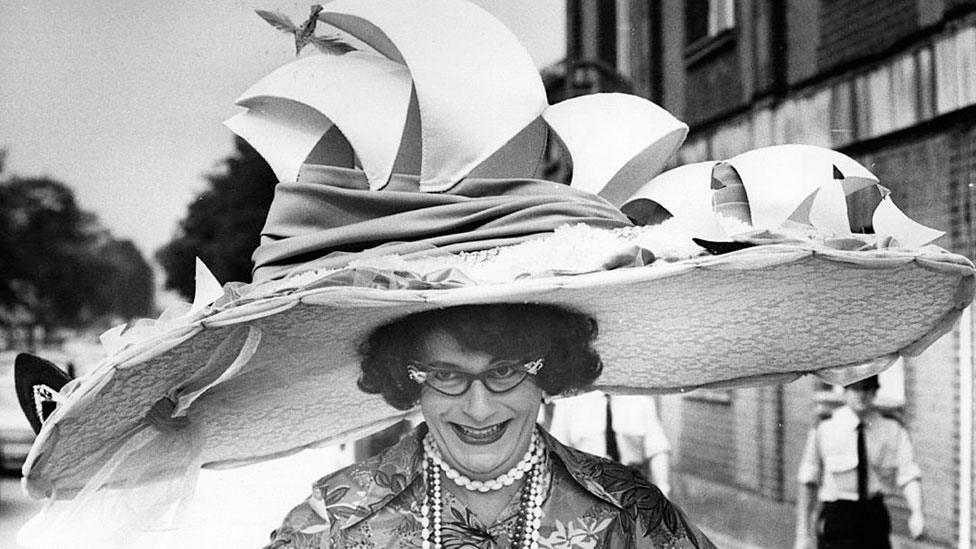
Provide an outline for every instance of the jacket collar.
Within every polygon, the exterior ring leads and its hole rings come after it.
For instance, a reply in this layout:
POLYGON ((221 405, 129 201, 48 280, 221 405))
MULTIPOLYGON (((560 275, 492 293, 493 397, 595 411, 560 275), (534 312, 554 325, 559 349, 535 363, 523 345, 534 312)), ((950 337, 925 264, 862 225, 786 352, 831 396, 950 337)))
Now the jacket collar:
MULTIPOLYGON (((349 490, 340 498, 328 504, 354 509, 368 510, 368 512, 351 514, 340 526, 343 530, 350 528, 372 515, 416 483, 423 489, 422 481, 418 478, 422 473, 423 451, 422 441, 427 432, 427 424, 421 424, 397 443, 376 456, 354 466, 350 474, 361 482, 361 490, 349 490)), ((622 508, 619 498, 611 494, 602 477, 606 463, 600 458, 566 447, 539 426, 540 433, 548 451, 561 461, 572 478, 589 493, 618 508, 622 508)))
MULTIPOLYGON (((833 412, 832 417, 838 427, 845 430, 856 430, 858 425, 861 421, 857 414, 847 405, 842 405, 833 412)), ((875 410, 871 410, 864 416, 864 423, 869 427, 874 423, 880 414, 875 410)))

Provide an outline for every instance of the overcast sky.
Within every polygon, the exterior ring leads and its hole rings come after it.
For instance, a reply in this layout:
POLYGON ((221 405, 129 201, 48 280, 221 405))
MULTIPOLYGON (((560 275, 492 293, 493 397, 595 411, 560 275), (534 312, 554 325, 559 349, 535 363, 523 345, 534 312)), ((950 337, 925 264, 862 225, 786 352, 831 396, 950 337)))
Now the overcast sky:
MULTIPOLYGON (((233 150, 232 135, 221 123, 240 110, 233 100, 251 84, 294 57, 293 40, 269 26, 253 13, 255 9, 281 10, 297 21, 305 20, 311 2, 287 0, 146 1, 142 0, 1 0, 0 5, 0 148, 8 149, 6 175, 49 176, 72 187, 83 208, 94 212, 117 237, 133 239, 150 261, 154 251, 171 239, 189 201, 206 185, 202 176, 233 150)), ((563 57, 565 29, 564 0, 516 2, 509 0, 475 0, 508 25, 528 49, 539 67, 547 65, 563 57)))

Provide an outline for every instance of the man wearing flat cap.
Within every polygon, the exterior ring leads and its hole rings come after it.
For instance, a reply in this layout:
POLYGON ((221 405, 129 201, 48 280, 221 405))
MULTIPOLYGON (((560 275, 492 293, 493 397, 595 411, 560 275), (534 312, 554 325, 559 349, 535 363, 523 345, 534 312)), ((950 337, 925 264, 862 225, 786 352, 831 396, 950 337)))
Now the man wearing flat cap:
POLYGON ((877 376, 872 376, 844 387, 844 404, 835 410, 832 415, 812 428, 808 436, 798 475, 801 486, 798 493, 796 548, 812 548, 814 538, 818 549, 856 548, 861 549, 890 548, 891 519, 884 503, 884 496, 902 492, 910 510, 908 529, 913 538, 920 537, 924 528, 921 499, 920 469, 913 456, 913 449, 906 430, 899 420, 884 416, 875 406, 875 399, 880 386, 877 376))

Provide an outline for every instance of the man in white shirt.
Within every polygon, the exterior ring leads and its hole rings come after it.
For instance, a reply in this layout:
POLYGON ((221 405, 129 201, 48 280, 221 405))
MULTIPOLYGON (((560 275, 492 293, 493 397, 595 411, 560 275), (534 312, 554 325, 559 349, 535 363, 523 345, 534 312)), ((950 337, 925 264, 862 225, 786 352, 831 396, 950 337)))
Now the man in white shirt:
POLYGON ((560 441, 577 449, 596 455, 613 458, 619 462, 637 469, 659 488, 667 496, 670 492, 670 445, 658 417, 656 403, 653 397, 637 395, 610 395, 597 391, 556 401, 549 430, 560 441), (613 444, 617 455, 612 455, 607 446, 607 406, 612 417, 613 444))
POLYGON ((810 430, 798 474, 800 485, 797 506, 796 548, 811 548, 815 537, 818 549, 831 548, 890 549, 890 519, 882 497, 900 492, 904 493, 910 512, 909 531, 913 538, 920 537, 924 527, 921 499, 920 469, 914 459, 912 446, 905 428, 898 420, 883 416, 873 404, 880 384, 876 375, 844 387, 845 404, 810 430), (819 504, 819 519, 815 516, 819 504))

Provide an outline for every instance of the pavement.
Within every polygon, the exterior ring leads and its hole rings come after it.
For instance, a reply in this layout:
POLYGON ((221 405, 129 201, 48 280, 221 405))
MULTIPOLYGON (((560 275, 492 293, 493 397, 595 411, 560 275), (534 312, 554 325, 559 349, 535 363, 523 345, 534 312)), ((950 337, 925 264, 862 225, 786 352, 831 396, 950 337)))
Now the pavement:
POLYGON ((716 531, 704 527, 700 527, 702 531, 717 548, 724 549, 768 549, 762 546, 736 539, 716 531))
MULTIPOLYGON (((351 451, 330 447, 305 451, 295 455, 267 462, 234 469, 201 472, 197 492, 188 513, 189 521, 174 535, 179 543, 153 540, 156 546, 195 549, 258 547, 263 545, 288 511, 308 496, 313 481, 351 461, 351 451)), ((16 536, 19 529, 41 509, 41 502, 30 499, 21 489, 18 478, 4 477, 0 479, 0 547, 7 549, 28 549, 16 543, 16 536)), ((71 547, 81 549, 94 546, 72 540, 71 547)), ((150 546, 139 542, 138 547, 150 546)))
MULTIPOLYGON (((256 495, 253 489, 248 491, 255 504, 250 505, 245 503, 214 505, 214 500, 220 500, 232 495, 233 479, 224 474, 209 475, 204 471, 197 503, 216 511, 205 522, 210 524, 210 532, 219 532, 221 540, 218 544, 208 539, 207 529, 194 532, 191 537, 198 538, 194 544, 185 545, 181 542, 180 547, 259 547, 288 509, 304 497, 310 482, 305 484, 305 489, 299 494, 289 494, 272 498, 276 500, 290 499, 282 505, 270 502, 267 494, 261 488, 256 495), (223 488, 218 485, 226 484, 223 488)), ((29 549, 16 543, 16 535, 21 526, 40 510, 42 503, 31 499, 23 493, 17 478, 5 477, 0 479, 0 547, 7 549, 29 549)), ((705 533, 716 545, 724 549, 764 549, 759 546, 741 542, 717 532, 706 529, 705 533)), ((275 492, 281 487, 274 483, 263 483, 265 487, 272 486, 275 492)), ((233 474, 237 480, 243 477, 233 474)))
POLYGON ((9 549, 25 549, 15 542, 17 532, 22 525, 41 508, 41 503, 31 499, 22 492, 18 478, 4 477, 0 479, 0 546, 9 549))
MULTIPOLYGON (((321 452, 314 450, 299 455, 297 459, 290 458, 240 469, 202 473, 198 495, 194 502, 196 523, 182 532, 178 547, 192 549, 260 547, 288 510, 306 496, 313 476, 306 467, 335 467, 343 457, 329 451, 321 452)), ((2 477, 0 481, 0 547, 7 549, 30 549, 16 543, 16 535, 21 526, 40 510, 42 503, 31 499, 22 492, 18 478, 2 477)), ((717 547, 724 549, 775 549, 770 545, 736 538, 703 524, 698 525, 717 547)), ((893 541, 897 549, 933 548, 938 546, 913 543, 896 537, 893 541)), ((755 530, 757 525, 753 521, 748 527, 755 530)), ((71 546, 84 549, 80 544, 71 546)))

